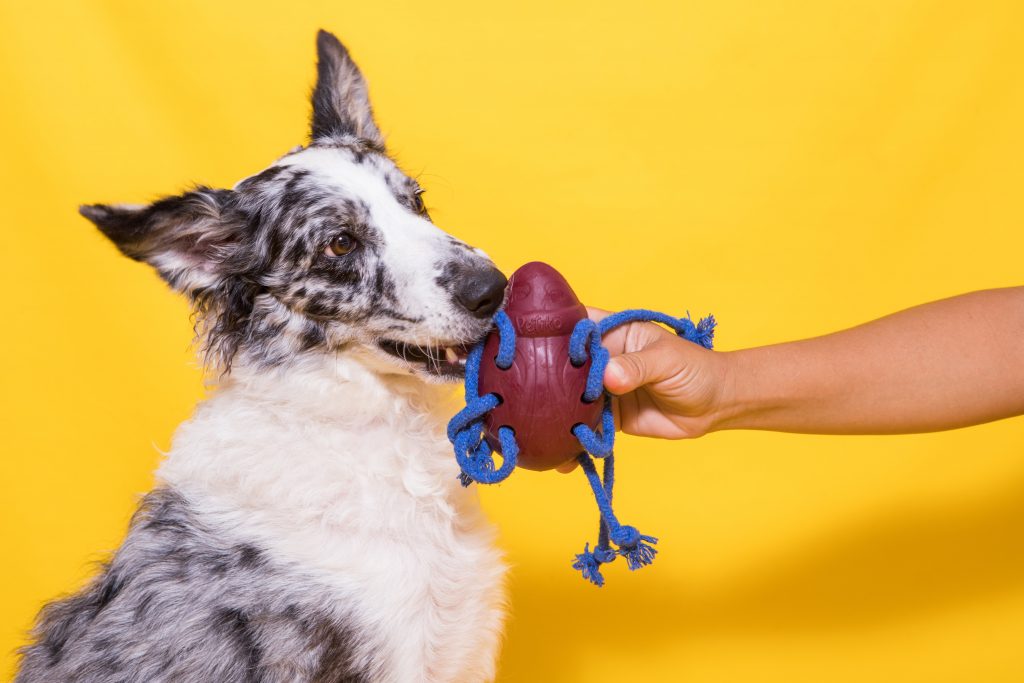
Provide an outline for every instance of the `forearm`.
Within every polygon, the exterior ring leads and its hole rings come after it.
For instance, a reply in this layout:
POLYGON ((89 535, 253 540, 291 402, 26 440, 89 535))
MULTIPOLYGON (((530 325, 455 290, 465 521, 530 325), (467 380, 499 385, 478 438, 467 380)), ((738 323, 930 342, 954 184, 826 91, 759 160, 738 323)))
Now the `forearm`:
POLYGON ((971 425, 1024 413, 1024 287, 977 292, 920 306, 844 331, 818 338, 724 354, 727 369, 722 401, 716 412, 713 429, 757 429, 809 433, 868 434, 926 432, 971 425))

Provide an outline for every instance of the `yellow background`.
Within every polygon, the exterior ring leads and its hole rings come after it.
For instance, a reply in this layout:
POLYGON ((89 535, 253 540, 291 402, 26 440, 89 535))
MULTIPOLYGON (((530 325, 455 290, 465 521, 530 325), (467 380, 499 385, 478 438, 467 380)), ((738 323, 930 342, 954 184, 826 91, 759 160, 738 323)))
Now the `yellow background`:
MULTIPOLYGON (((920 302, 974 289, 1019 284, 1023 276, 1024 5, 1017 0, 722 1, 449 3, 409 2, 3 2, 0 6, 0 188, 3 405, 0 414, 0 624, 1 676, 12 671, 14 649, 43 600, 79 585, 120 538, 138 493, 148 489, 158 454, 203 392, 190 350, 188 309, 145 268, 119 256, 74 209, 82 201, 145 201, 194 181, 223 186, 265 166, 304 137, 317 27, 332 29, 349 45, 368 78, 380 121, 401 164, 422 179, 437 223, 493 255, 505 270, 539 258, 559 266, 586 301, 613 309, 640 306, 720 317, 719 347, 730 349, 823 333, 920 302)), ((481 494, 511 559, 511 614, 502 661, 502 681, 1024 681, 1024 424, 1020 419, 944 434, 884 438, 722 433, 689 443, 622 439, 618 507, 623 518, 662 539, 656 564, 632 576, 617 562, 603 591, 583 583, 567 562, 595 532, 596 514, 582 477, 523 472, 481 494)))

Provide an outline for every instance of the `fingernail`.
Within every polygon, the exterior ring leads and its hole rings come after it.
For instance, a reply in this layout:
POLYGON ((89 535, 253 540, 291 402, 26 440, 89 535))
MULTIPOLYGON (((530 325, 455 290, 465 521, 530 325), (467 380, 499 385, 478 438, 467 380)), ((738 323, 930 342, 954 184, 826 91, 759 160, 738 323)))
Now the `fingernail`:
POLYGON ((623 383, 626 379, 625 370, 617 360, 612 359, 609 363, 606 369, 606 373, 615 383, 623 383))

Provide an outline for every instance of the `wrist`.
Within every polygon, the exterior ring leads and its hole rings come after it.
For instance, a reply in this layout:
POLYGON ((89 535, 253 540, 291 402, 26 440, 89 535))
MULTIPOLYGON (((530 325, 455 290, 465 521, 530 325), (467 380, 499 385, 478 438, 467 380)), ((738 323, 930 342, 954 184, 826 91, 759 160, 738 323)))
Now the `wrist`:
POLYGON ((710 416, 709 432, 749 428, 752 416, 762 410, 761 401, 758 397, 758 374, 756 370, 756 358, 750 349, 741 351, 716 352, 720 360, 720 374, 718 398, 710 416))

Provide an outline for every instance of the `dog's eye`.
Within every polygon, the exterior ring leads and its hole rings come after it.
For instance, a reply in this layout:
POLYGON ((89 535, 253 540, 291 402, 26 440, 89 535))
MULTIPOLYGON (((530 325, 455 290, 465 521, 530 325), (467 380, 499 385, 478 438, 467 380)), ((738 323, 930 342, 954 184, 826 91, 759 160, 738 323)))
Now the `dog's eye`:
POLYGON ((325 249, 325 255, 329 257, 339 257, 348 254, 354 250, 358 244, 356 240, 347 233, 341 233, 332 239, 325 249))
POLYGON ((417 189, 413 196, 413 208, 416 213, 422 215, 426 214, 426 208, 422 198, 422 196, 426 190, 421 189, 417 189))

